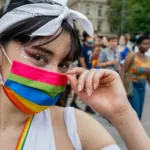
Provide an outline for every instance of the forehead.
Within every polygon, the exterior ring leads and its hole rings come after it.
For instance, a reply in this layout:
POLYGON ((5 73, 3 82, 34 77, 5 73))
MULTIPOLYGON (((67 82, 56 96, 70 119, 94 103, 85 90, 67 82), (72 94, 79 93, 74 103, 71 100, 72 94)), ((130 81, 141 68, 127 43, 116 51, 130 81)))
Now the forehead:
POLYGON ((95 41, 100 41, 102 39, 98 38, 95 38, 95 41))
POLYGON ((56 33, 55 35, 48 37, 43 37, 32 43, 31 44, 30 46, 38 46, 43 47, 51 51, 56 55, 58 55, 64 57, 66 56, 71 49, 71 39, 70 34, 66 32, 62 32, 60 35, 56 33))
POLYGON ((123 36, 121 36, 120 39, 125 39, 125 37, 123 36))
POLYGON ((119 40, 117 39, 112 39, 108 42, 117 42, 119 40))
POLYGON ((144 39, 141 44, 150 44, 150 39, 144 39))
POLYGON ((71 37, 70 39, 70 34, 69 33, 64 31, 61 29, 59 29, 54 35, 45 37, 42 37, 32 43, 33 44, 45 45, 44 46, 46 45, 47 47, 55 44, 59 44, 60 46, 60 44, 64 46, 68 46, 69 43, 70 45, 71 37))

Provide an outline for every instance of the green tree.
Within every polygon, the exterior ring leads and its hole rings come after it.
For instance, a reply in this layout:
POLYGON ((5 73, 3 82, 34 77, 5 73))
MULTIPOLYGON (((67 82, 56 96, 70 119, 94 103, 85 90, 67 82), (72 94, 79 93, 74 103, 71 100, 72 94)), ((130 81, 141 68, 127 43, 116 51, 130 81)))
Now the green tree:
MULTIPOLYGON (((149 0, 126 0, 126 9, 125 26, 125 31, 127 31, 133 33, 138 31, 149 32, 150 32, 150 15, 149 0)), ((122 5, 122 1, 120 0, 108 0, 109 9, 108 12, 108 17, 111 28, 111 31, 116 33, 120 33, 121 19, 122 5)))
POLYGON ((110 26, 110 28, 111 32, 115 32, 116 33, 120 32, 121 14, 122 7, 121 6, 121 1, 119 0, 120 1, 116 0, 108 0, 109 10, 108 8, 108 13, 107 13, 110 26))

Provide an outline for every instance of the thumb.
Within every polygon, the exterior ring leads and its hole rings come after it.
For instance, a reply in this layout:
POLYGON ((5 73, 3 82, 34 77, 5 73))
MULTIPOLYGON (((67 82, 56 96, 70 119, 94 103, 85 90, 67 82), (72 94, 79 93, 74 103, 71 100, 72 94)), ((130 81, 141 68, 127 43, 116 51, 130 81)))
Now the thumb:
POLYGON ((75 76, 71 75, 67 75, 67 77, 70 83, 72 88, 76 94, 78 93, 77 86, 77 80, 75 76))

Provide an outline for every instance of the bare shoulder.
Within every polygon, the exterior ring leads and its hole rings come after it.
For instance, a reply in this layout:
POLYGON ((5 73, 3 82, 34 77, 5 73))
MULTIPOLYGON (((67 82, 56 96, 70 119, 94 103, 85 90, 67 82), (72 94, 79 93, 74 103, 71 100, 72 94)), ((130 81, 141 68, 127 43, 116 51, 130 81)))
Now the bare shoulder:
POLYGON ((109 145, 114 144, 115 144, 115 142, 111 135, 106 131, 102 125, 91 116, 84 112, 79 110, 75 109, 75 114, 77 125, 78 130, 78 134, 79 134, 82 145, 85 150, 94 150, 101 149, 109 145))
POLYGON ((50 108, 50 111, 52 120, 63 120, 64 116, 63 118, 64 114, 64 108, 62 107, 56 106, 54 106, 50 108))

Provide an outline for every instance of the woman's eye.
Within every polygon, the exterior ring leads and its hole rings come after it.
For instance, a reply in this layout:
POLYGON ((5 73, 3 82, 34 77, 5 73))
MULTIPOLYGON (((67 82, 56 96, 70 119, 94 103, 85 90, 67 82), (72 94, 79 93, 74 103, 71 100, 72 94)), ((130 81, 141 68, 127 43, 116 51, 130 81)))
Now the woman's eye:
POLYGON ((34 58, 38 61, 45 61, 43 57, 39 55, 36 55, 32 57, 34 58))
POLYGON ((25 50, 25 51, 30 58, 34 61, 35 64, 36 62, 36 65, 41 66, 47 65, 49 62, 49 60, 47 56, 46 55, 39 52, 35 50, 25 50))
POLYGON ((46 56, 38 54, 34 55, 31 57, 34 58, 36 61, 47 64, 48 62, 48 60, 46 56))

